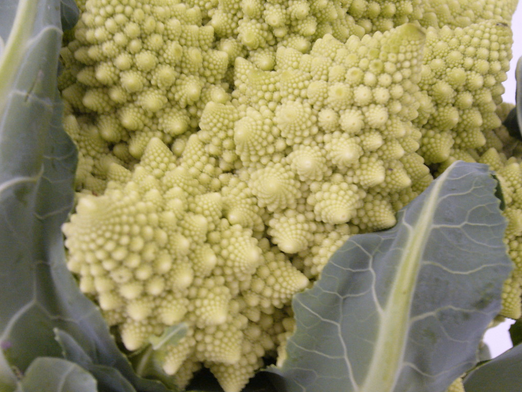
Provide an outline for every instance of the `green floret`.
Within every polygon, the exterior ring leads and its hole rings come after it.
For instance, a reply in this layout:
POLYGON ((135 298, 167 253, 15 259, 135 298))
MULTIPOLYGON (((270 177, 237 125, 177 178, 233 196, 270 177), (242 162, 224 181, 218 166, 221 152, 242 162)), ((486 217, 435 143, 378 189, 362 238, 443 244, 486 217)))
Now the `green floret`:
POLYGON ((422 128, 424 133, 420 152, 429 164, 444 162, 449 156, 449 148, 474 149, 482 147, 485 143, 485 133, 500 126, 500 121, 495 111, 504 89, 500 83, 505 80, 511 54, 512 37, 510 29, 507 25, 489 21, 470 25, 464 28, 453 28, 445 27, 441 29, 429 28, 427 32, 427 39, 420 84, 424 97, 424 114, 414 122, 422 128))
MULTIPOLYGON (((101 194, 107 180, 107 190, 103 196, 82 196, 70 223, 64 226, 70 256, 69 269, 79 275, 81 290, 97 299, 110 325, 117 325, 125 347, 134 352, 171 325, 184 320, 190 325, 187 335, 178 346, 156 352, 166 373, 175 374, 182 369, 184 384, 201 362, 209 367, 227 389, 240 389, 260 364, 263 354, 280 344, 276 336, 263 336, 263 345, 241 333, 247 323, 254 327, 262 318, 289 304, 294 293, 307 287, 308 277, 318 277, 320 266, 304 274, 291 265, 290 258, 305 250, 334 227, 354 220, 364 231, 385 228, 394 224, 393 198, 411 183, 399 160, 407 153, 399 141, 419 138, 411 129, 410 110, 388 109, 412 102, 424 36, 417 27, 407 25, 398 30, 362 40, 353 36, 345 45, 328 35, 316 42, 308 56, 290 47, 277 49, 273 70, 265 71, 241 57, 235 61, 235 90, 232 95, 204 80, 199 62, 201 49, 183 45, 197 43, 198 27, 190 25, 183 31, 182 16, 197 19, 197 14, 176 7, 176 17, 164 15, 166 36, 154 27, 145 37, 137 23, 131 21, 122 29, 135 40, 157 42, 157 48, 137 51, 133 57, 118 55, 119 85, 113 73, 105 72, 104 83, 114 83, 115 93, 75 82, 85 92, 81 102, 94 121, 91 127, 96 148, 93 159, 117 153, 128 160, 118 160, 101 172, 82 170, 102 182, 96 191, 101 194), (81 247, 100 230, 108 236, 92 253, 81 247), (324 99, 318 101, 309 86, 315 82, 326 82, 324 99), (345 74, 351 69, 360 69, 363 77, 345 82, 345 74), (262 345, 246 363, 244 356, 252 347, 262 345), (365 200, 372 187, 377 199, 365 200), (267 243, 269 238, 278 248, 257 245, 267 243), (393 175, 385 176, 386 168, 396 168, 393 175), (321 64, 328 64, 328 73, 320 72, 321 64), (408 53, 398 61, 397 53, 408 53), (172 151, 164 144, 174 142, 172 151), (270 251, 277 256, 271 263, 270 251), (117 113, 116 120, 106 114, 117 113)), ((81 79, 95 85, 99 82, 95 72, 85 71, 81 79)), ((89 151, 81 132, 75 133, 81 151, 89 151)), ((73 113, 84 109, 71 98, 73 113)), ((92 58, 85 67, 95 68, 92 58)), ((324 257, 316 262, 324 266, 324 257)))
POLYGON ((111 6, 110 11, 104 8, 105 2, 92 0, 86 3, 86 8, 75 30, 75 40, 62 50, 67 69, 76 69, 76 82, 66 75, 61 81, 65 96, 73 113, 87 112, 100 129, 99 135, 109 144, 120 142, 126 143, 133 158, 140 158, 149 140, 156 136, 166 143, 172 143, 174 137, 196 129, 204 106, 212 97, 214 90, 224 77, 229 65, 228 53, 209 48, 214 41, 213 27, 201 25, 200 9, 165 1, 137 3, 134 9, 120 5, 111 6), (117 114, 108 128, 102 119, 108 113, 117 114))
POLYGON ((232 391, 240 389, 258 366, 266 347, 274 347, 274 337, 263 336, 263 344, 241 332, 248 325, 248 309, 260 306, 260 312, 270 315, 289 301, 294 293, 307 287, 308 279, 291 265, 283 253, 274 261, 263 253, 246 220, 234 219, 248 224, 231 223, 225 217, 231 217, 230 198, 235 194, 246 202, 248 194, 233 193, 230 182, 223 194, 207 191, 207 187, 191 174, 191 167, 183 161, 179 167, 171 151, 156 137, 149 142, 139 164, 131 174, 115 163, 111 168, 107 191, 101 197, 81 196, 75 213, 63 228, 70 257, 68 263, 69 269, 80 276, 80 288, 84 293, 95 296, 109 325, 118 325, 124 346, 132 352, 145 346, 152 335, 159 335, 169 326, 184 321, 189 325, 189 332, 179 345, 162 350, 162 369, 169 375, 175 374, 184 362, 211 362, 232 391), (241 385, 233 385, 229 379, 241 375, 224 366, 240 364, 243 355, 253 344, 260 347, 253 369, 239 379, 241 385), (280 283, 277 291, 273 290, 273 279, 280 283))
POLYGON ((493 20, 509 22, 515 10, 517 4, 517 0, 464 0, 458 1, 439 0, 435 1, 424 2, 424 13, 421 22, 423 26, 432 26, 442 28, 445 26, 456 27, 465 27, 478 22, 489 20, 493 20))

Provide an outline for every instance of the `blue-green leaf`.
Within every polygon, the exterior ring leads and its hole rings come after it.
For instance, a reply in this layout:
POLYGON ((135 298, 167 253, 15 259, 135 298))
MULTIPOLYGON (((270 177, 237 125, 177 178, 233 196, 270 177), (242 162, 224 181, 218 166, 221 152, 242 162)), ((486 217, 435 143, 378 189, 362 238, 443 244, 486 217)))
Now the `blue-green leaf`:
POLYGON ((95 364, 92 359, 75 340, 71 335, 59 329, 55 329, 56 339, 61 346, 64 358, 80 366, 95 377, 98 384, 98 390, 103 391, 133 392, 135 390, 131 383, 115 368, 105 365, 95 364))
POLYGON ((283 388, 290 390, 321 391, 444 391, 456 378, 476 364, 478 347, 484 330, 500 309, 502 285, 513 267, 502 239, 506 224, 499 208, 499 200, 494 196, 496 183, 486 165, 457 162, 449 168, 421 195, 398 214, 398 225, 388 231, 352 236, 331 258, 313 288, 296 296, 293 302, 297 328, 287 345, 286 359, 281 368, 270 370, 283 377, 283 388))
POLYGON ((148 378, 159 380, 169 388, 175 391, 179 391, 171 375, 166 374, 161 365, 163 364, 166 348, 177 345, 186 335, 188 330, 188 325, 184 322, 180 323, 166 328, 164 332, 158 336, 154 335, 148 338, 150 345, 146 346, 143 350, 136 352, 131 355, 131 360, 138 375, 148 378))
POLYGON ((518 60, 515 72, 516 82, 516 104, 514 108, 510 111, 503 124, 507 129, 510 135, 518 140, 522 140, 522 57, 518 60))
POLYGON ((15 19, 18 3, 17 1, 0 1, 0 16, 1 20, 0 27, 0 38, 3 42, 4 46, 7 41, 9 36, 12 29, 13 23, 15 19))
POLYGON ((32 362, 20 383, 21 391, 34 392, 89 392, 98 391, 96 381, 94 377, 82 368, 76 364, 60 358, 44 357, 39 357, 32 362))
POLYGON ((61 0, 61 21, 62 29, 65 31, 73 28, 77 22, 80 12, 74 0, 61 0))
POLYGON ((519 319, 509 328, 509 332, 510 336, 513 346, 518 346, 516 345, 522 344, 522 319, 519 319))
POLYGON ((481 365, 467 375, 464 381, 465 391, 496 391, 509 392, 520 391, 522 387, 522 345, 517 345, 494 359, 481 365))
POLYGON ((0 35, 7 39, 0 63, 0 248, 2 252, 0 256, 0 342, 2 353, 0 357, 0 386, 13 387, 13 379, 25 372, 34 359, 41 357, 62 357, 62 351, 54 336, 53 329, 58 328, 71 336, 93 363, 114 368, 139 390, 166 390, 160 383, 143 380, 134 373, 129 362, 117 347, 107 325, 96 306, 82 294, 66 266, 61 226, 72 208, 74 175, 76 164, 76 148, 62 128, 62 107, 57 89, 56 74, 62 35, 60 7, 62 0, 20 0, 0 3, 0 26, 10 25, 11 30, 6 34, 4 27, 0 27, 0 35))
POLYGON ((17 383, 17 377, 14 372, 4 355, 0 349, 0 391, 12 391, 16 389, 17 383))
MULTIPOLYGON (((517 62, 517 66, 515 70, 515 75, 517 82, 517 89, 515 94, 516 102, 516 114, 518 125, 519 130, 522 130, 522 57, 520 57, 517 62)), ((522 138, 517 138, 520 139, 522 138)))

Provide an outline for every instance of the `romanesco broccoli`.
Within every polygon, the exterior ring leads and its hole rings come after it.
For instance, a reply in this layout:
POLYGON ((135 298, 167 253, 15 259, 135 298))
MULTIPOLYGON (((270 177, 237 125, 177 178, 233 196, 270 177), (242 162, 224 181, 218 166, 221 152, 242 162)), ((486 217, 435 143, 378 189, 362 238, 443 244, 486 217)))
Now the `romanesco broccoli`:
POLYGON ((218 0, 78 0, 82 14, 73 36, 60 52, 65 67, 58 83, 66 106, 64 125, 80 151, 77 175, 78 204, 69 222, 64 225, 69 269, 78 276, 81 290, 97 301, 109 325, 116 326, 124 346, 130 351, 139 350, 168 327, 185 321, 189 331, 177 346, 167 345, 152 356, 182 389, 202 366, 209 368, 226 391, 241 390, 268 356, 284 358, 284 343, 295 327, 290 306, 291 297, 317 279, 330 256, 353 234, 386 229, 396 224, 395 213, 420 194, 437 174, 457 159, 487 163, 496 171, 506 194, 508 226, 505 239, 517 268, 505 285, 503 315, 519 318, 522 277, 522 172, 519 158, 509 157, 517 149, 500 125, 507 111, 500 98, 511 53, 510 19, 517 0, 400 0, 218 0))

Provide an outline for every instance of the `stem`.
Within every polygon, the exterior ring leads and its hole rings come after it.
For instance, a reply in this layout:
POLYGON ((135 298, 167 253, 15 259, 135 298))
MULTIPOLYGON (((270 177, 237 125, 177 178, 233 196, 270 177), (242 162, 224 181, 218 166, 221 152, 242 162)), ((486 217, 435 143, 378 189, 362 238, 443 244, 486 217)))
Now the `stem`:
POLYGON ((15 19, 5 47, 2 55, 0 58, 0 115, 4 110, 4 108, 10 87, 16 80, 15 76, 20 67, 20 64, 26 53, 24 49, 26 43, 32 36, 34 24, 40 5, 34 3, 40 3, 33 0, 20 0, 18 6, 15 19))

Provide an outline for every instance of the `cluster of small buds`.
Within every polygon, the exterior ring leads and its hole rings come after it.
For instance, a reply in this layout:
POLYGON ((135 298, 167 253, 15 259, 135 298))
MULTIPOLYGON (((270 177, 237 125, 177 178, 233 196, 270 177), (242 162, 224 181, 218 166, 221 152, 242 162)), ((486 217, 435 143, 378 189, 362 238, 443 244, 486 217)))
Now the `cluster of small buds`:
POLYGON ((505 197, 508 226, 505 239, 516 268, 504 288, 503 315, 519 318, 522 281, 522 170, 518 158, 507 158, 520 148, 499 124, 509 110, 499 103, 512 43, 509 22, 516 0, 448 1, 384 0, 80 0, 81 19, 61 52, 64 69, 58 84, 65 103, 64 127, 80 150, 75 188, 79 191, 76 211, 64 227, 69 269, 78 276, 81 290, 97 301, 109 325, 115 326, 127 350, 139 351, 167 329, 183 321, 188 331, 177 345, 167 344, 153 351, 152 357, 180 388, 185 388, 197 370, 208 367, 226 391, 241 390, 269 356, 285 359, 285 342, 296 327, 290 304, 293 296, 318 279, 330 256, 352 235, 389 228, 396 224, 396 213, 422 192, 438 174, 457 159, 486 163, 497 172, 505 197))

